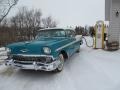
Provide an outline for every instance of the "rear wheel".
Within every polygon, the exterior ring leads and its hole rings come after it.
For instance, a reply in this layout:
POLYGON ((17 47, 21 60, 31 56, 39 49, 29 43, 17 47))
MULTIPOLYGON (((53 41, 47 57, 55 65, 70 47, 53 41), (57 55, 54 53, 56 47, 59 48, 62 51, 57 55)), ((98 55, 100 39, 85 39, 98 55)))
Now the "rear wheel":
POLYGON ((80 48, 75 52, 78 53, 80 52, 80 48))
POLYGON ((55 71, 56 72, 61 72, 63 70, 64 64, 64 58, 62 54, 60 54, 58 60, 59 58, 60 63, 55 71))

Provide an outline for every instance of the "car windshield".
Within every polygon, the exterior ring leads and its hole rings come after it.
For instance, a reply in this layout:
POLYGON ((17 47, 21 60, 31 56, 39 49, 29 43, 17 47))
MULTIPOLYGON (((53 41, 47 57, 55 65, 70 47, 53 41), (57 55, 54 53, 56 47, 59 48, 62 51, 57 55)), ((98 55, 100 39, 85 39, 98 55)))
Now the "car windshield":
POLYGON ((65 31, 61 29, 52 29, 54 30, 51 29, 49 30, 43 30, 39 31, 36 37, 36 39, 42 38, 55 37, 65 37, 65 31))

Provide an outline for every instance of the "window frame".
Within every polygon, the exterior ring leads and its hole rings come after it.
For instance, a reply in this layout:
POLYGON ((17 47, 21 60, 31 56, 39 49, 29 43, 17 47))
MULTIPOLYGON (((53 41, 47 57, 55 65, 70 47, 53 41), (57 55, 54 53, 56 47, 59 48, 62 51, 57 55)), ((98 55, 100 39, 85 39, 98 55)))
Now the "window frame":
POLYGON ((75 37, 76 36, 75 31, 69 29, 67 30, 66 31, 66 36, 69 37, 75 37))

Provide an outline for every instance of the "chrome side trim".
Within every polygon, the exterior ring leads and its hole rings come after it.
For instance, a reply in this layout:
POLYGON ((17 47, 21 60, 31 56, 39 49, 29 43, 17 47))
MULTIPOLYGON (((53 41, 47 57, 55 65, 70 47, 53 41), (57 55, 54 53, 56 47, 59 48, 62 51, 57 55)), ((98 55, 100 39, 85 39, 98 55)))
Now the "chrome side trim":
POLYGON ((56 48, 56 52, 62 50, 62 49, 67 47, 71 45, 80 41, 81 40, 76 40, 74 41, 69 43, 57 49, 56 48))

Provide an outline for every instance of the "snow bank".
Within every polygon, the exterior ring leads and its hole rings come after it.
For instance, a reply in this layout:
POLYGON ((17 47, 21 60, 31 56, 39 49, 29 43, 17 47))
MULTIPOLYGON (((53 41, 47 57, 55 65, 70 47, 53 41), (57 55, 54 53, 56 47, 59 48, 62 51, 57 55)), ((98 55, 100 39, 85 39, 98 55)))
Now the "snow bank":
POLYGON ((7 57, 7 52, 6 52, 4 47, 1 47, 0 50, 0 65, 4 63, 4 61, 7 57))

